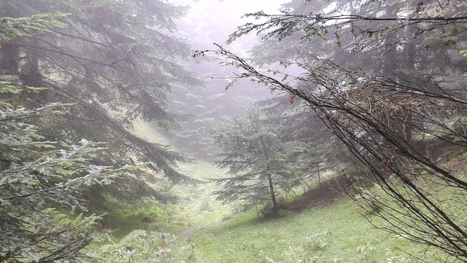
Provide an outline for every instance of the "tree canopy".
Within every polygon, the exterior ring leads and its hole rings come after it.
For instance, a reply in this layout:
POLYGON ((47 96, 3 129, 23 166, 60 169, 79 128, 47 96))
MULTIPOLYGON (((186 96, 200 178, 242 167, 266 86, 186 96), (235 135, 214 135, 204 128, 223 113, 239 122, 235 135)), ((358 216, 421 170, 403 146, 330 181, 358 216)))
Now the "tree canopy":
POLYGON ((321 172, 330 169, 330 165, 334 165, 345 160, 344 158, 337 158, 331 146, 337 146, 336 139, 330 134, 325 132, 325 127, 314 114, 310 113, 300 102, 292 106, 288 97, 281 96, 273 99, 253 104, 244 118, 233 118, 230 122, 212 130, 212 134, 221 151, 215 163, 221 168, 228 168, 228 173, 234 176, 215 180, 224 188, 215 192, 219 199, 224 201, 243 200, 246 205, 255 204, 266 205, 265 214, 269 216, 275 216, 288 195, 300 187, 308 186, 308 191, 311 180, 319 177, 321 172))
POLYGON ((136 119, 155 122, 161 127, 169 129, 177 126, 177 119, 183 117, 167 111, 166 96, 172 85, 201 85, 196 77, 177 62, 177 59, 190 56, 189 47, 170 33, 175 27, 172 19, 182 16, 187 9, 160 1, 90 1, 67 0, 63 1, 2 1, 0 8, 2 17, 18 18, 46 13, 53 14, 61 14, 58 18, 60 25, 40 34, 3 41, 1 46, 2 58, 0 63, 3 74, 17 75, 24 84, 33 87, 44 87, 48 88, 31 97, 28 105, 35 106, 50 102, 58 101, 74 103, 72 113, 62 116, 55 126, 49 126, 45 123, 36 123, 43 128, 43 134, 52 139, 68 143, 70 139, 88 138, 93 140, 109 142, 111 157, 108 161, 115 163, 130 163, 127 156, 130 152, 140 162, 148 162, 154 170, 161 173, 171 180, 178 181, 188 178, 172 168, 176 161, 184 160, 180 155, 161 145, 152 144, 137 137, 131 133, 132 122, 136 119))
POLYGON ((78 257, 88 256, 83 248, 93 240, 91 236, 97 217, 89 213, 90 206, 87 199, 106 193, 126 201, 148 196, 167 202, 166 197, 147 185, 139 176, 139 170, 128 168, 144 162, 157 173, 174 182, 191 180, 174 169, 176 162, 184 159, 181 155, 170 150, 168 146, 150 143, 134 135, 131 131, 132 122, 137 118, 154 122, 166 129, 176 126, 179 116, 166 111, 166 96, 172 85, 201 85, 196 77, 177 62, 178 58, 189 55, 188 46, 169 33, 175 29, 172 18, 182 15, 186 9, 158 1, 142 2, 136 1, 1 1, 0 6, 0 150, 0 204, 2 212, 0 216, 0 262, 53 262, 59 260, 76 261, 78 257))
MULTIPOLYGON (((38 133, 38 127, 31 124, 35 120, 47 116, 63 114, 70 105, 54 103, 35 108, 26 108, 16 105, 18 99, 28 93, 38 93, 41 89, 25 87, 16 76, 2 75, 0 81, 0 188, 0 258, 1 262, 51 262, 64 259, 72 261, 83 255, 83 249, 91 240, 90 232, 96 216, 70 215, 63 211, 86 210, 80 192, 94 184, 107 184, 118 175, 129 170, 125 168, 114 168, 95 165, 90 161, 96 154, 104 149, 102 144, 92 142, 82 139, 78 145, 71 145, 65 148, 57 148, 55 143, 47 140, 38 133), (52 209, 53 205, 60 209, 52 209)), ((27 18, 5 18, 0 26, 0 40, 10 40, 47 31, 58 23, 51 15, 40 15, 27 18)))

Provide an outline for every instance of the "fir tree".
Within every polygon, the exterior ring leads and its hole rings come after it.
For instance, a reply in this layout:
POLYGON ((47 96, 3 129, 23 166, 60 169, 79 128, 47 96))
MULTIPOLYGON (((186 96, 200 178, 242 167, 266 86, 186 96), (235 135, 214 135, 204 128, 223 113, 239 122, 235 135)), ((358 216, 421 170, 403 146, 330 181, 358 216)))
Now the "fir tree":
MULTIPOLYGON (((178 119, 184 117, 167 111, 167 94, 173 85, 201 85, 196 77, 176 61, 190 56, 189 47, 170 33, 176 29, 172 19, 182 16, 187 9, 162 1, 70 0, 46 1, 7 0, 0 3, 0 16, 4 17, 19 18, 47 13, 59 14, 60 26, 51 28, 38 34, 11 39, 4 39, 1 44, 0 68, 1 74, 16 75, 26 86, 47 88, 30 95, 20 103, 29 108, 41 107, 51 102, 59 101, 73 104, 71 112, 58 116, 48 116, 35 121, 41 132, 47 139, 57 141, 64 145, 69 145, 82 138, 90 140, 108 142, 109 151, 107 157, 99 160, 102 165, 120 165, 138 163, 145 163, 156 173, 174 182, 190 180, 175 169, 176 163, 185 159, 181 155, 173 151, 167 146, 151 143, 136 136, 131 131, 133 121, 138 120, 153 122, 166 130, 178 127, 178 119)), ((128 196, 139 190, 159 198, 164 198, 149 188, 140 178, 129 177, 115 181, 116 188, 128 196)), ((97 193, 106 189, 92 192, 97 193)))
POLYGON ((292 191, 296 180, 302 174, 307 172, 306 166, 301 162, 305 149, 294 141, 285 141, 283 137, 286 127, 274 122, 275 120, 264 115, 258 108, 252 107, 244 119, 233 118, 230 123, 221 126, 212 132, 215 140, 221 149, 220 160, 215 163, 221 168, 229 168, 228 173, 235 176, 217 180, 218 183, 223 185, 223 189, 216 193, 219 199, 229 201, 238 199, 245 200, 250 203, 270 204, 269 208, 272 216, 279 210, 278 193, 284 194, 292 191))
MULTIPOLYGON (((48 141, 38 133, 38 127, 31 124, 35 120, 48 116, 64 114, 70 105, 58 103, 47 104, 38 108, 24 108, 17 104, 28 94, 39 93, 41 89, 24 86, 16 75, 0 75, 0 211, 0 262, 54 262, 60 260, 74 261, 85 254, 84 248, 92 239, 90 234, 93 228, 93 223, 98 217, 73 214, 73 212, 86 211, 85 204, 80 193, 94 184, 106 185, 119 175, 129 172, 128 168, 113 168, 92 164, 92 159, 104 149, 103 144, 92 142, 82 139, 79 144, 57 149, 57 142, 48 141)), ((3 18, 0 27, 0 41, 11 41, 19 37, 30 37, 41 32, 45 32, 60 24, 51 14, 42 14, 30 17, 18 18, 3 18)))

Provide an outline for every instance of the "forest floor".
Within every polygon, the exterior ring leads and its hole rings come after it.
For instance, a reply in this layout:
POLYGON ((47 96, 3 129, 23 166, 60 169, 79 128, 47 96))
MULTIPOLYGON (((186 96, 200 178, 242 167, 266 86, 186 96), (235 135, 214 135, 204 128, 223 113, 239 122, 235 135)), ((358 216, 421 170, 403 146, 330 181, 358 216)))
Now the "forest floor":
POLYGON ((317 207, 321 207, 332 204, 336 199, 340 198, 344 198, 346 195, 345 186, 347 182, 343 176, 331 178, 318 185, 318 186, 307 191, 304 194, 297 197, 291 202, 286 205, 286 209, 294 211, 300 211, 308 209, 312 209, 317 207))
MULTIPOLYGON (((114 262, 166 262, 170 263, 193 262, 219 263, 236 262, 248 263, 261 262, 279 262, 283 263, 310 262, 376 262, 396 263, 419 262, 437 262, 432 252, 423 247, 417 246, 397 236, 378 230, 359 214, 357 206, 346 194, 342 187, 346 179, 340 178, 324 178, 320 186, 316 183, 314 188, 289 199, 284 210, 279 218, 263 218, 255 207, 246 207, 239 203, 224 204, 216 199, 212 194, 218 187, 212 181, 196 185, 176 186, 172 189, 180 195, 180 202, 176 207, 174 215, 171 221, 158 222, 132 225, 137 228, 122 237, 116 237, 111 234, 100 235, 101 242, 96 248, 103 257, 112 257, 114 262), (421 257, 420 261, 410 255, 421 257)), ((224 171, 218 169, 208 162, 198 161, 181 165, 180 169, 200 178, 211 178, 215 175, 225 176, 224 171)))
MULTIPOLYGON (((349 198, 344 189, 347 181, 342 177, 325 177, 319 185, 317 181, 311 189, 291 198, 283 204, 283 210, 278 218, 264 218, 254 206, 246 207, 238 203, 222 204, 211 194, 217 186, 208 182, 191 190, 191 197, 187 197, 187 201, 180 212, 185 221, 185 228, 176 233, 174 241, 170 247, 171 251, 164 262, 269 262, 386 262, 390 263, 425 262, 438 262, 433 252, 399 237, 377 229, 359 214, 357 205, 349 198), (419 259, 410 256, 415 254, 419 259)), ((206 162, 195 162, 184 167, 200 176, 223 172, 206 162)), ((379 221, 375 217, 374 224, 379 221)))
MULTIPOLYGON (((237 202, 225 204, 217 200, 213 193, 220 188, 207 178, 218 178, 226 176, 225 170, 219 169, 209 162, 198 160, 180 165, 179 170, 183 173, 205 182, 197 185, 176 185, 171 189, 179 198, 179 203, 171 208, 173 214, 166 220, 133 225, 135 229, 124 236, 117 237, 106 233, 99 235, 100 243, 95 245, 102 257, 112 257, 115 262, 200 262, 215 263, 240 262, 244 263, 255 262, 373 262, 399 263, 416 262, 437 262, 435 254, 424 247, 415 245, 400 237, 378 230, 359 214, 357 205, 347 196, 343 186, 347 183, 344 177, 323 176, 321 183, 316 182, 308 189, 302 189, 297 195, 284 200, 284 212, 277 218, 263 218, 259 212, 261 208, 250 206, 237 202), (415 254, 419 259, 410 256, 415 254)), ((151 127, 143 126, 137 128, 147 135, 151 127)), ((158 142, 164 143, 164 139, 158 138, 158 142)), ((379 223, 376 218, 373 223, 379 223)), ((148 139, 154 140, 151 135, 148 139)))

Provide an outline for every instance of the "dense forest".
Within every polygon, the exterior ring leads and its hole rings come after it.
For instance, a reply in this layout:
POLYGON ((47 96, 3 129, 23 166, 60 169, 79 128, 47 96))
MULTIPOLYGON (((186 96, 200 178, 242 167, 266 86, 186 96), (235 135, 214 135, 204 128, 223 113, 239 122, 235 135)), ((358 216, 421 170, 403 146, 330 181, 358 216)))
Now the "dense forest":
POLYGON ((392 254, 390 245, 385 245, 386 255, 369 255, 380 238, 367 236, 367 244, 353 244, 355 257, 344 259, 335 258, 333 262, 467 262, 467 80, 467 3, 462 0, 316 0, 284 0, 277 12, 246 9, 245 22, 223 28, 222 23, 233 23, 202 1, 176 2, 156 0, 0 0, 0 262, 214 262, 202 256, 201 250, 212 242, 223 243, 221 262, 328 262, 330 232, 324 231, 310 235, 302 242, 268 238, 280 247, 271 252, 258 248, 263 241, 247 235, 261 228, 272 234, 288 227, 285 220, 296 220, 301 228, 329 220, 309 218, 304 224, 296 214, 336 203, 331 218, 355 212, 372 228, 397 239, 392 243, 405 242, 409 257, 392 254), (245 227, 239 248, 234 241, 239 225, 245 227), (240 215, 253 211, 256 218, 243 223, 240 215), (198 4, 199 10, 213 14, 190 13, 198 4), (229 233, 231 240, 223 242, 222 233, 229 233), (254 258, 242 258, 246 252, 254 254, 254 258), (200 202, 194 213, 189 206, 200 202))

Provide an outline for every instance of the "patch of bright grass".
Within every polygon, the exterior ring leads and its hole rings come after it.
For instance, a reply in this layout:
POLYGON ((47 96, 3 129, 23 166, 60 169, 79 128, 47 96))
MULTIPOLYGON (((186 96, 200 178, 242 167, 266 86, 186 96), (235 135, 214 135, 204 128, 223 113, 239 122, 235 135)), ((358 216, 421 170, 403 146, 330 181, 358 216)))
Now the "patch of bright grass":
POLYGON ((426 261, 430 262, 429 256, 424 256, 425 251, 423 247, 418 247, 405 240, 376 229, 367 222, 356 210, 355 204, 345 197, 328 206, 269 220, 258 220, 255 210, 237 214, 229 221, 213 222, 194 232, 187 241, 179 240, 169 256, 167 262, 307 262, 419 262, 407 254, 408 253, 423 257, 426 261))
MULTIPOLYGON (((376 229, 356 211, 356 205, 348 198, 341 198, 329 204, 298 213, 286 213, 283 217, 267 220, 262 220, 258 218, 255 208, 242 212, 232 213, 232 207, 220 204, 211 193, 217 188, 213 182, 190 186, 174 186, 173 190, 181 199, 174 209, 177 218, 182 221, 182 225, 175 227, 174 222, 157 220, 156 224, 128 223, 128 229, 135 229, 123 238, 116 239, 106 233, 101 234, 101 242, 94 247, 104 258, 95 262, 204 262, 208 263, 249 262, 382 262, 390 263, 417 262, 410 254, 417 256, 426 262, 436 262, 429 251, 406 240, 376 229)), ((179 170, 185 174, 201 180, 224 177, 224 171, 215 168, 210 163, 198 161, 191 163, 180 164, 179 170)), ((146 138, 152 141, 165 139, 160 136, 156 138, 146 138)), ((148 126, 136 127, 144 133, 148 126)), ((154 218, 164 218, 162 210, 161 215, 154 218)))

